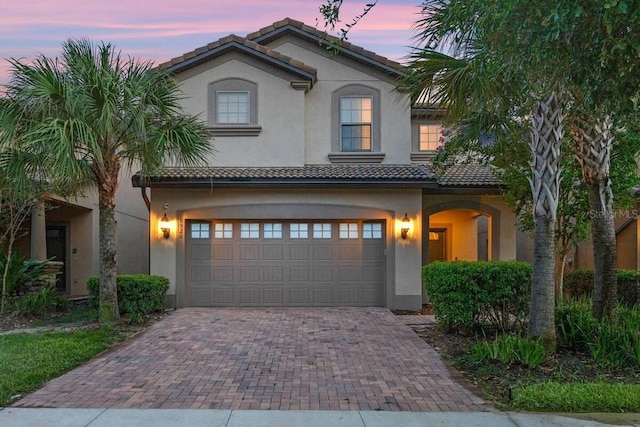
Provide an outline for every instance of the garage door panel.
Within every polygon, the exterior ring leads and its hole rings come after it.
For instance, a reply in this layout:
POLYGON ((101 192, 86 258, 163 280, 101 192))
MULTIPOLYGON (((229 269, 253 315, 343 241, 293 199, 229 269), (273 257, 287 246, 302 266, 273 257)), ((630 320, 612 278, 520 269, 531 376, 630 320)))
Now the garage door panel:
POLYGON ((240 250, 239 259, 244 261, 251 260, 260 260, 260 249, 261 249, 259 244, 240 244, 240 250))
MULTIPOLYGON (((311 221, 297 220, 292 224, 286 221, 225 220, 218 222, 208 221, 212 231, 211 236, 197 238, 192 233, 186 232, 188 268, 186 298, 187 303, 193 306, 378 306, 384 305, 384 240, 381 236, 385 226, 380 222, 376 236, 367 225, 368 237, 358 220, 336 221, 311 221), (241 224, 253 224, 253 228, 249 230, 241 237, 241 224), (274 224, 282 227, 275 231, 274 224)), ((206 225, 207 221, 198 221, 206 225)))
POLYGON ((201 243, 192 245, 192 250, 191 259, 195 261, 200 260, 210 260, 211 256, 210 244, 208 241, 205 245, 201 243))
POLYGON ((311 303, 310 294, 310 288, 290 288, 290 298, 289 300, 291 304, 300 305, 308 305, 311 303))
POLYGON ((333 282, 333 268, 330 266, 323 267, 317 266, 319 267, 312 267, 312 282, 333 282))
POLYGON ((357 244, 341 244, 339 248, 339 260, 360 260, 362 257, 361 245, 357 244))
POLYGON ((263 260, 283 260, 283 249, 282 245, 276 244, 266 244, 263 248, 263 260))
POLYGON ((209 282, 210 280, 210 269, 207 265, 206 267, 192 267, 190 271, 191 275, 191 279, 193 283, 202 282, 209 282))
POLYGON ((261 268, 256 266, 252 267, 248 266, 240 266, 239 269, 240 274, 239 275, 239 282, 261 282, 260 276, 260 272, 261 268))
POLYGON ((279 266, 272 267, 263 267, 263 281, 268 282, 282 282, 284 277, 283 272, 283 267, 279 266))
POLYGON ((289 268, 289 281, 294 283, 305 282, 309 282, 309 266, 295 266, 289 268))
POLYGON ((213 260, 229 261, 234 259, 234 246, 231 244, 221 244, 217 241, 213 241, 213 252, 210 246, 208 248, 209 252, 213 254, 213 260))
POLYGON ((263 303, 266 305, 284 305, 284 292, 282 288, 263 288, 263 303))
POLYGON ((329 244, 318 244, 313 247, 313 260, 319 261, 326 260, 333 260, 333 247, 329 244))
POLYGON ((213 304, 220 305, 233 305, 234 301, 234 291, 233 287, 218 287, 213 289, 212 294, 212 300, 213 304))
POLYGON ((305 261, 309 260, 309 243, 307 242, 304 244, 293 244, 289 245, 289 260, 296 260, 305 261))
POLYGON ((223 266, 221 267, 213 267, 213 273, 214 281, 220 283, 229 282, 233 282, 233 267, 229 266, 223 266))

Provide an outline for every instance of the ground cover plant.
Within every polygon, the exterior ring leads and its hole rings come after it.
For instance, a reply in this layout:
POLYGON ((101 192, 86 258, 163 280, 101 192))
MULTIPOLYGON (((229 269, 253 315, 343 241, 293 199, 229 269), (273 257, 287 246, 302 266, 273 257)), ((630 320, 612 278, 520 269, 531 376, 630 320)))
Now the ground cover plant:
POLYGON ((610 317, 600 322, 593 317, 591 301, 585 298, 578 300, 568 300, 558 306, 556 312, 556 322, 558 337, 558 348, 555 353, 545 354, 536 341, 524 338, 517 332, 505 332, 494 329, 482 328, 466 330, 464 334, 449 328, 435 327, 420 327, 415 331, 448 360, 489 400, 495 403, 498 409, 564 412, 640 412, 640 308, 619 305, 610 317))

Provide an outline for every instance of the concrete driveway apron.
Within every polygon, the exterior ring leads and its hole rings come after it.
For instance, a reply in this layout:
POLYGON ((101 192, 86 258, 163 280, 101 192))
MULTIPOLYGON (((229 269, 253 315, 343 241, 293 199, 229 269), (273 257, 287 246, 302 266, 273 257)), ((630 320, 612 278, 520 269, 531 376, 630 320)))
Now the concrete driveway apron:
POLYGON ((433 411, 485 411, 493 409, 465 386, 463 378, 451 372, 435 351, 412 331, 401 318, 382 308, 188 308, 179 310, 124 344, 73 370, 16 403, 16 407, 239 409, 433 411))

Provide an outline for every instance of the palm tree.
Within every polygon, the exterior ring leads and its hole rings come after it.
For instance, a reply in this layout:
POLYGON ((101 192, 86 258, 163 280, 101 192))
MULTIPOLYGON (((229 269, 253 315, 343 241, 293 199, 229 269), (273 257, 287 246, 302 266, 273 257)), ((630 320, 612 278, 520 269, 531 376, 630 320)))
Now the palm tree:
POLYGON ((498 2, 433 0, 423 2, 422 18, 416 24, 423 47, 415 50, 406 75, 399 84, 399 91, 411 94, 412 100, 426 102, 446 109, 448 122, 459 125, 457 139, 477 139, 481 133, 491 133, 500 136, 522 131, 522 118, 529 117, 530 121, 528 142, 532 156, 530 186, 533 200, 534 236, 534 258, 531 291, 531 306, 529 318, 529 335, 542 338, 547 350, 556 351, 554 280, 555 248, 555 233, 560 181, 560 162, 564 119, 561 84, 553 78, 553 73, 544 75, 550 82, 542 80, 538 73, 525 74, 528 66, 522 67, 504 58, 513 46, 496 43, 496 35, 500 32, 507 9, 498 2), (534 88, 547 95, 532 96, 534 88), (442 53, 446 48, 452 55, 442 53))
POLYGON ((34 163, 25 163, 26 168, 34 167, 36 162, 48 173, 77 186, 91 184, 97 189, 99 205, 100 261, 100 320, 105 323, 119 319, 116 283, 116 268, 115 197, 120 169, 139 165, 145 173, 160 168, 167 156, 184 165, 197 165, 210 150, 205 125, 199 119, 184 114, 179 104, 180 94, 177 84, 169 75, 153 67, 151 63, 123 57, 111 44, 95 44, 85 38, 63 42, 61 58, 51 59, 41 55, 30 64, 11 59, 12 72, 0 114, 0 147, 11 147, 37 156, 34 163))

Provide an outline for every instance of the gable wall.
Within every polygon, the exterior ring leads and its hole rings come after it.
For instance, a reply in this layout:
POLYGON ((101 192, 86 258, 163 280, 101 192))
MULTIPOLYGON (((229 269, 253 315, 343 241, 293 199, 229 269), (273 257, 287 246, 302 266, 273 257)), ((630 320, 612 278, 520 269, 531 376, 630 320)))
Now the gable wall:
POLYGON ((207 160, 209 166, 302 166, 304 162, 304 91, 292 88, 289 80, 284 79, 272 70, 261 68, 259 62, 243 59, 238 55, 232 55, 229 61, 214 61, 194 68, 178 75, 185 98, 181 102, 188 113, 201 115, 202 120, 207 120, 208 84, 226 78, 241 78, 257 83, 258 99, 258 125, 263 126, 258 136, 217 136, 212 139, 215 150, 207 160))
POLYGON ((411 119, 408 98, 399 98, 394 90, 395 86, 391 78, 343 56, 332 56, 324 49, 312 43, 289 36, 277 40, 268 46, 282 53, 317 69, 317 82, 305 97, 306 149, 305 161, 309 164, 329 163, 328 154, 331 150, 331 93, 349 84, 359 84, 379 89, 381 97, 381 151, 386 154, 383 163, 394 164, 410 163, 411 141, 411 119))

